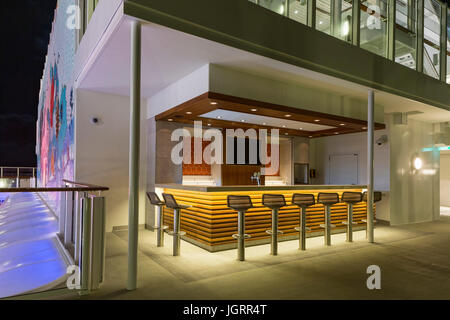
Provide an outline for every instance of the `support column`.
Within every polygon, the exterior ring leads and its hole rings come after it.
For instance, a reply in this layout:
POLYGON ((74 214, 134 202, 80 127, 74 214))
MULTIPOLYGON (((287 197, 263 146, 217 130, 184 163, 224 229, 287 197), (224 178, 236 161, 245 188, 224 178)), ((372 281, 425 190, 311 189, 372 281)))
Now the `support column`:
POLYGON ((352 3, 352 24, 351 28, 352 40, 352 44, 358 47, 359 47, 360 43, 360 19, 361 15, 360 4, 360 0, 353 0, 352 3))
POLYGON ((416 70, 419 72, 423 72, 423 65, 424 43, 424 0, 417 0, 417 26, 416 49, 416 70))
POLYGON ((315 29, 316 27, 316 0, 307 0, 307 25, 312 28, 315 29))
POLYGON ((367 148, 368 152, 367 157, 368 161, 367 166, 367 172, 368 176, 367 180, 367 232, 369 244, 374 242, 374 220, 373 203, 374 181, 374 120, 374 91, 369 89, 368 98, 368 144, 367 148))
POLYGON ((335 0, 331 2, 330 8, 331 12, 331 18, 330 35, 335 36, 333 37, 341 38, 342 22, 341 11, 342 13, 342 0, 335 0))
POLYGON ((129 173, 129 223, 128 246, 128 277, 127 290, 135 290, 137 287, 137 267, 138 245, 139 199, 139 174, 140 144, 140 129, 141 75, 141 25, 139 21, 133 21, 131 27, 131 59, 130 82, 130 150, 129 173))
POLYGON ((388 46, 387 59, 395 61, 395 51, 396 41, 395 37, 396 23, 396 1, 398 0, 388 0, 388 46))
POLYGON ((448 9, 447 3, 442 3, 441 6, 441 30, 440 53, 440 77, 441 81, 446 82, 447 64, 447 7, 448 9))

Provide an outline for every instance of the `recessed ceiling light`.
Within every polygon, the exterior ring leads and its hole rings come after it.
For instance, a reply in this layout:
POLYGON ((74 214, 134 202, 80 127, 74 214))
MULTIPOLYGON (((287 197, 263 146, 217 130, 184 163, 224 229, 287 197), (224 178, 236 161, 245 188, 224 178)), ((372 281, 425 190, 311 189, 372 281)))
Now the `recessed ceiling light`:
POLYGON ((245 120, 241 120, 241 122, 245 122, 245 120))
POLYGON ((189 111, 187 112, 186 113, 186 114, 191 115, 193 113, 189 111))
POLYGON ((217 105, 219 103, 215 102, 211 102, 210 104, 213 105, 217 105))
POLYGON ((336 132, 333 134, 337 135, 340 133, 336 132))
POLYGON ((301 130, 303 130, 303 128, 298 129, 301 130))
POLYGON ((285 135, 288 135, 288 133, 285 133, 285 135))
POLYGON ((345 124, 341 123, 340 126, 345 126, 345 124))
POLYGON ((257 112, 259 110, 254 108, 250 110, 253 112, 257 112))
POLYGON ((364 127, 361 129, 366 130, 367 130, 367 127, 364 127))
POLYGON ((295 9, 294 14, 298 14, 298 10, 296 10, 295 9))
POLYGON ((317 119, 313 121, 317 122, 321 122, 320 121, 319 119, 317 119))
POLYGON ((263 125, 266 125, 266 123, 263 123, 263 125))
POLYGON ((172 119, 168 119, 169 122, 172 122, 174 120, 172 119))
POLYGON ((206 125, 211 126, 210 122, 209 124, 206 125))
POLYGON ((217 116, 217 119, 221 119, 222 117, 221 116, 217 116))
POLYGON ((322 25, 323 23, 323 21, 319 21, 319 24, 322 25))
POLYGON ((286 128, 286 125, 281 126, 284 128, 286 128))
POLYGON ((309 136, 309 138, 313 138, 313 136, 309 136))
POLYGON ((286 114, 286 115, 284 116, 288 118, 292 116, 290 114, 286 114))

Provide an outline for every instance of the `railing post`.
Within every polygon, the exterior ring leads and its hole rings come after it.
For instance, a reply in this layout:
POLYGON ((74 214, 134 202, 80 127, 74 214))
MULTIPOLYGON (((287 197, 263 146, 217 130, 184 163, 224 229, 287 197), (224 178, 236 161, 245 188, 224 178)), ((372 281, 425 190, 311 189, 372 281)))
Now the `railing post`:
POLYGON ((91 272, 90 268, 91 264, 91 247, 92 243, 91 239, 92 209, 92 200, 89 196, 85 198, 81 199, 82 230, 81 243, 81 287, 83 292, 87 292, 91 291, 91 272))
POLYGON ((316 27, 316 0, 307 0, 307 25, 312 28, 315 29, 316 27))
POLYGON ((368 239, 369 243, 374 243, 374 215, 373 206, 374 184, 374 101, 374 91, 369 89, 368 100, 368 135, 367 158, 367 186, 367 229, 368 239))
POLYGON ((91 270, 92 274, 91 275, 92 290, 97 290, 104 279, 105 261, 105 197, 93 197, 92 200, 93 209, 92 212, 92 235, 91 270))
POLYGON ((17 172, 16 183, 16 188, 20 188, 20 168, 17 168, 17 172))
POLYGON ((73 231, 74 209, 74 205, 73 192, 66 192, 65 194, 64 192, 65 200, 65 224, 64 239, 64 243, 66 247, 71 246, 73 243, 73 231))
POLYGON ((447 32, 447 7, 448 9, 447 2, 446 4, 445 2, 441 4, 441 28, 440 51, 440 80, 444 82, 446 82, 447 70, 447 43, 448 39, 447 32))
POLYGON ((81 260, 81 256, 82 226, 82 214, 83 202, 82 204, 83 199, 87 197, 87 194, 84 192, 76 192, 76 199, 74 213, 75 211, 75 216, 74 221, 75 225, 73 229, 74 231, 75 229, 74 242, 74 256, 75 262, 76 264, 80 262, 81 260))
POLYGON ((0 178, 3 178, 3 167, 0 167, 0 178))
POLYGON ((424 43, 424 0, 417 0, 417 26, 416 49, 416 70, 419 72, 423 72, 423 65, 424 43))

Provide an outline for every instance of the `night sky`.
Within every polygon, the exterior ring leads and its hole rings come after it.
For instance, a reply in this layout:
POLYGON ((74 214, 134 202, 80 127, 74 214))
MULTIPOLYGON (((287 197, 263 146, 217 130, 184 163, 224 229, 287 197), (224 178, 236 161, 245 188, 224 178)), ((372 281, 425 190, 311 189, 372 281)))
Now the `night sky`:
POLYGON ((35 149, 37 112, 40 86, 51 29, 56 0, 19 0, 7 1, 1 0, 0 5, 1 40, 0 79, 0 166, 36 166, 36 160, 35 149))

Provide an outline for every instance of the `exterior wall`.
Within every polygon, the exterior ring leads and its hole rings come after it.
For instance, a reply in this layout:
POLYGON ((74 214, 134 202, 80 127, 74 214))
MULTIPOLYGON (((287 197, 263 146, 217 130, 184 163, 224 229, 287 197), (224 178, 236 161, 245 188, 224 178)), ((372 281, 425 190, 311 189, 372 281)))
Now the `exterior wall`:
POLYGON ((66 11, 69 6, 74 4, 76 0, 59 0, 52 29, 41 87, 38 110, 37 135, 37 145, 36 149, 38 165, 38 185, 46 187, 55 186, 62 186, 62 179, 74 180, 74 160, 75 156, 74 133, 74 113, 75 103, 73 93, 73 71, 76 42, 76 32, 66 27, 67 16, 66 11))
POLYGON ((423 152, 420 150, 433 146, 433 124, 422 122, 409 119, 407 125, 395 125, 393 122, 393 115, 387 115, 387 123, 390 134, 390 200, 391 224, 395 225, 431 221, 439 219, 439 164, 440 156, 438 150, 430 152, 423 152), (420 157, 423 162, 423 168, 418 171, 414 170, 413 165, 413 161, 415 157, 420 157))
MULTIPOLYGON (((128 225, 128 196, 129 174, 129 142, 130 108, 129 98, 120 96, 81 90, 77 90, 77 115, 76 134, 77 148, 76 171, 76 180, 82 182, 108 186, 111 190, 104 193, 107 207, 106 225, 107 231, 111 231, 114 227, 122 227, 128 225), (100 121, 98 125, 91 123, 92 117, 97 117, 100 121)), ((140 205, 140 224, 145 224, 145 213, 146 197, 145 193, 146 177, 146 141, 144 136, 141 140, 140 205)), ((145 124, 145 111, 142 116, 141 130, 143 136, 146 131, 145 124)), ((145 106, 145 101, 142 101, 142 106, 145 106)))
POLYGON ((440 158, 440 205, 442 206, 446 206, 450 207, 450 153, 441 153, 440 158))

